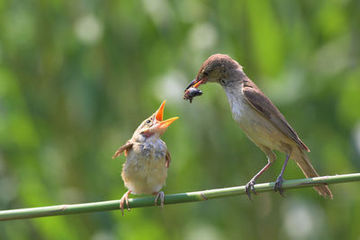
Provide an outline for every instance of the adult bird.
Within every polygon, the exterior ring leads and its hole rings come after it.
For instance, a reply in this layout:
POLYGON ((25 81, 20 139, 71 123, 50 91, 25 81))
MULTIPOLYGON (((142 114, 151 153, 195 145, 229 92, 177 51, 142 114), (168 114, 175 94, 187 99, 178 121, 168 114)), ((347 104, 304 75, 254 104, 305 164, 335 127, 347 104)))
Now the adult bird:
MULTIPOLYGON (((309 148, 302 142, 298 135, 278 109, 271 101, 247 76, 244 72, 242 66, 236 61, 227 55, 221 54, 216 54, 209 57, 202 65, 195 79, 186 87, 184 98, 189 95, 187 92, 189 88, 196 88, 208 82, 212 82, 220 84, 225 91, 229 102, 233 117, 251 141, 252 141, 264 152, 267 157, 267 164, 246 184, 246 191, 250 199, 251 191, 256 193, 254 187, 257 178, 267 170, 275 160, 276 156, 272 150, 276 150, 286 154, 286 158, 281 171, 275 183, 274 190, 283 194, 282 186, 283 180, 283 174, 289 159, 293 159, 297 164, 307 178, 315 177, 319 176, 305 153, 310 152, 309 148)), ((314 187, 317 192, 322 196, 332 198, 333 196, 327 185, 319 185, 314 187)))
POLYGON ((174 117, 166 120, 163 120, 165 101, 163 102, 157 111, 141 123, 134 133, 131 139, 118 149, 112 158, 118 157, 123 151, 126 157, 126 161, 123 165, 122 173, 121 175, 125 186, 128 190, 120 200, 120 208, 123 214, 125 202, 129 211, 129 202, 128 198, 130 193, 137 194, 151 194, 156 195, 155 200, 155 206, 160 198, 161 206, 164 204, 164 193, 160 191, 165 184, 167 176, 167 170, 171 161, 171 157, 166 145, 165 142, 160 139, 161 136, 166 130, 178 117, 174 117))

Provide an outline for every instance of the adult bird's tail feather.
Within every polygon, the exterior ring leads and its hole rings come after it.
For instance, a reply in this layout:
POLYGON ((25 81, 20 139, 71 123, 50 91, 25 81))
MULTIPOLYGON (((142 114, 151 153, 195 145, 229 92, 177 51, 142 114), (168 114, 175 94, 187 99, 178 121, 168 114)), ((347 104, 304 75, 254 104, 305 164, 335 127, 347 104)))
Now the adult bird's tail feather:
MULTIPOLYGON (((294 150, 292 157, 300 168, 306 177, 307 178, 318 177, 319 175, 313 167, 310 161, 310 160, 304 151, 299 148, 295 151, 294 150)), ((327 185, 323 183, 323 185, 314 186, 314 188, 322 197, 333 199, 333 195, 331 191, 327 185)))

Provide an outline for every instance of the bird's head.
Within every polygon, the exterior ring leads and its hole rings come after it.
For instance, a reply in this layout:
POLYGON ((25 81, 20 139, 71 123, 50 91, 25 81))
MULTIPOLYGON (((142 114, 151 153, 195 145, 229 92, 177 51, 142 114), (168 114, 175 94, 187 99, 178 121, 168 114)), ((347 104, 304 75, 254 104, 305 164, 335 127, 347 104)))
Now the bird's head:
POLYGON ((134 137, 147 138, 153 136, 159 136, 163 134, 166 130, 173 122, 179 118, 180 117, 174 117, 163 121, 163 117, 165 105, 166 101, 163 101, 161 105, 157 111, 148 118, 143 121, 136 130, 133 136, 134 137))
POLYGON ((214 54, 207 59, 202 65, 196 77, 188 86, 186 90, 192 87, 196 88, 202 84, 209 82, 213 82, 221 84, 222 86, 226 86, 233 78, 231 78, 231 74, 235 71, 242 71, 242 68, 237 62, 227 55, 223 54, 214 54))

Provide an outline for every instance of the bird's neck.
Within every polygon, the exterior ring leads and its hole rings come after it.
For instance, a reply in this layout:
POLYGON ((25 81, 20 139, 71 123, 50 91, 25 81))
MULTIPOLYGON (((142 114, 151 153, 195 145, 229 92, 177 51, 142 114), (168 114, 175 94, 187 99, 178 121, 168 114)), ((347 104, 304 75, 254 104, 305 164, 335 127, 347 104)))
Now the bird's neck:
POLYGON ((242 89, 244 85, 244 84, 248 79, 245 74, 241 71, 233 71, 231 78, 236 79, 235 81, 231 81, 231 83, 223 87, 226 93, 233 117, 236 121, 240 121, 240 120, 244 115, 245 110, 246 112, 246 106, 244 103, 245 100, 243 94, 242 89))
POLYGON ((243 113, 243 101, 242 88, 240 84, 236 84, 231 87, 224 87, 232 113, 234 119, 237 120, 243 113))
POLYGON ((151 142, 155 142, 159 140, 160 140, 160 135, 156 133, 150 135, 138 134, 134 135, 133 138, 134 141, 140 143, 151 142))

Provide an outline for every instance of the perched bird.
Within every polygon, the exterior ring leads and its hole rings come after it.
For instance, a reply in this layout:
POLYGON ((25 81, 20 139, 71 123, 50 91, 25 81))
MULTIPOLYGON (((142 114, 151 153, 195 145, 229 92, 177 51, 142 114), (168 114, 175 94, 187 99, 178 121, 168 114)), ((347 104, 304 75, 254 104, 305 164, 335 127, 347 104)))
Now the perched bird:
POLYGON ((160 198, 162 207, 164 203, 164 193, 160 190, 165 184, 167 176, 167 170, 171 161, 171 157, 166 145, 165 142, 160 139, 161 136, 166 130, 178 117, 174 117, 167 120, 163 120, 163 114, 166 100, 164 101, 158 110, 148 118, 141 123, 140 125, 135 131, 131 139, 129 140, 117 150, 113 157, 114 158, 118 157, 123 151, 126 157, 126 161, 123 165, 122 173, 122 177, 124 184, 128 190, 123 196, 120 201, 120 208, 123 214, 124 204, 125 202, 129 211, 129 204, 128 197, 130 193, 137 194, 151 194, 156 195, 155 202, 155 206, 160 198))
MULTIPOLYGON (((227 55, 220 54, 216 54, 209 57, 202 65, 195 79, 190 83, 185 91, 185 97, 189 88, 196 88, 200 85, 209 82, 219 83, 225 91, 231 108, 233 118, 250 139, 264 152, 267 157, 267 164, 246 184, 246 191, 250 199, 251 191, 256 193, 254 187, 256 179, 268 169, 275 160, 276 156, 272 150, 276 150, 286 154, 286 158, 284 164, 275 184, 274 190, 283 193, 282 186, 284 170, 290 158, 294 160, 307 178, 315 177, 319 176, 305 153, 310 152, 309 148, 302 142, 298 135, 278 109, 264 93, 246 76, 241 65, 236 61, 227 55)), ((332 198, 333 196, 327 185, 319 185, 314 187, 317 192, 322 196, 332 198)))

